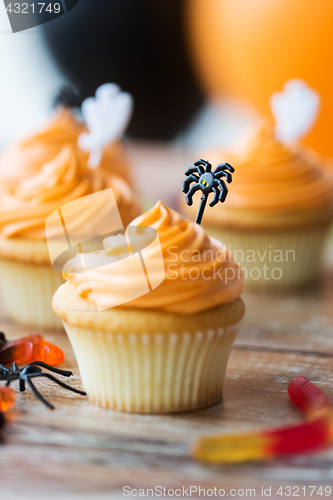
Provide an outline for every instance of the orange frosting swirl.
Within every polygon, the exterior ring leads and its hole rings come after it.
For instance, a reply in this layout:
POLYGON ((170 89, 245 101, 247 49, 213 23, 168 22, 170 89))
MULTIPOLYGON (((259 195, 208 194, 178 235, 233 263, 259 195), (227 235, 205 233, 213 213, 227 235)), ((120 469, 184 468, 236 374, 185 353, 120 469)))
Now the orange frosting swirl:
MULTIPOLYGON (((69 144, 77 148, 77 140, 79 135, 86 130, 86 127, 78 121, 70 110, 66 108, 61 108, 52 118, 51 122, 46 125, 40 132, 17 143, 8 148, 3 154, 0 159, 0 183, 4 188, 9 190, 16 186, 21 179, 38 173, 44 164, 51 161, 58 155, 65 144, 69 144)), ((128 180, 129 176, 128 165, 123 145, 120 141, 106 147, 103 152, 100 166, 128 180)), ((88 153, 82 152, 82 161, 88 162, 88 153)))
MULTIPOLYGON (((140 309, 156 309, 181 314, 191 314, 206 310, 222 304, 230 303, 241 295, 243 287, 243 275, 241 269, 234 261, 229 249, 215 239, 209 238, 201 226, 191 221, 184 220, 178 213, 158 202, 153 208, 133 221, 130 226, 154 227, 158 234, 164 261, 165 277, 161 284, 150 292, 134 300, 124 303, 118 307, 140 309)), ((80 255, 67 262, 64 268, 64 277, 73 284, 78 295, 94 304, 94 296, 99 303, 109 307, 113 297, 118 298, 126 297, 126 290, 137 286, 137 277, 130 263, 123 258, 116 270, 107 266, 93 267, 89 272, 89 280, 82 268, 80 255), (93 296, 91 285, 94 291, 93 296)), ((160 269, 160 253, 158 245, 151 245, 144 259, 150 274, 160 269)), ((104 240, 104 250, 98 252, 102 258, 123 253, 121 242, 115 236, 104 240)), ((95 256, 88 253, 88 258, 95 256)))
POLYGON ((106 172, 100 167, 96 170, 90 170, 87 166, 84 156, 80 150, 67 144, 52 161, 44 164, 39 173, 21 181, 16 188, 2 198, 0 202, 0 235, 8 238, 17 237, 39 240, 45 240, 45 220, 51 213, 67 203, 82 197, 112 187, 123 223, 127 225, 140 211, 139 203, 131 189, 124 180, 119 177, 106 172))
MULTIPOLYGON (((268 126, 263 126, 255 136, 242 154, 238 155, 226 155, 216 151, 209 155, 210 160, 215 164, 221 163, 221 158, 234 166, 235 171, 229 193, 225 203, 225 207, 253 210, 261 210, 273 212, 305 211, 333 206, 333 181, 322 168, 316 156, 312 153, 298 146, 283 145, 275 138, 273 129, 268 126)), ((216 208, 222 211, 223 207, 216 208)))

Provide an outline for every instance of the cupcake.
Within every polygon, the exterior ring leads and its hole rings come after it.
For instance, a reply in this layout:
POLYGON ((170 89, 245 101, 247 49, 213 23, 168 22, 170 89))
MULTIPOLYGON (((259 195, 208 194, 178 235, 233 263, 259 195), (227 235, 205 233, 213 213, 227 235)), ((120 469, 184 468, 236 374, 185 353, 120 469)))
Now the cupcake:
MULTIPOLYGON (((65 144, 75 147, 77 146, 78 137, 87 130, 85 125, 78 120, 69 108, 62 107, 54 113, 51 119, 40 132, 19 142, 15 143, 6 150, 0 158, 0 188, 1 192, 8 190, 14 189, 21 180, 38 173, 44 164, 53 160, 60 152, 65 144)), ((128 161, 122 141, 118 140, 104 148, 100 166, 106 169, 108 172, 116 174, 128 181, 130 180, 129 167, 128 161)), ((85 152, 82 156, 82 161, 88 162, 89 154, 85 152)))
POLYGON ((179 214, 158 202, 153 208, 130 224, 127 232, 130 236, 132 257, 140 246, 135 242, 144 228, 154 229, 158 237, 142 251, 151 291, 140 293, 142 268, 134 268, 130 259, 126 258, 126 245, 116 236, 105 239, 102 252, 85 256, 85 269, 90 268, 89 273, 82 272, 82 259, 78 256, 68 261, 64 268, 64 276, 68 281, 58 289, 53 298, 53 309, 62 321, 74 349, 85 390, 92 401, 102 406, 127 412, 156 413, 181 412, 206 407, 221 400, 226 367, 230 351, 244 313, 244 305, 241 296, 243 285, 242 271, 235 263, 229 249, 215 239, 209 238, 200 225, 183 219, 179 214), (87 264, 97 256, 101 259, 98 267, 87 264), (116 266, 106 264, 111 263, 123 256, 116 266), (129 294, 136 298, 128 301, 129 294))
MULTIPOLYGON (((45 221, 52 212, 74 200, 105 189, 112 188, 124 226, 140 213, 140 207, 136 197, 126 182, 121 178, 106 171, 101 167, 93 171, 88 168, 85 155, 77 148, 69 144, 63 147, 58 155, 50 162, 44 164, 35 175, 25 178, 0 199, 0 284, 1 300, 7 314, 12 318, 22 323, 42 327, 58 327, 62 324, 52 311, 51 304, 52 295, 63 281, 62 274, 54 270, 51 264, 45 233, 45 221)), ((84 212, 80 214, 81 222, 87 216, 84 212)))
MULTIPOLYGON (((265 287, 303 286, 314 282, 319 275, 323 249, 333 217, 333 180, 323 169, 313 153, 298 145, 285 145, 276 139, 273 128, 266 124, 259 131, 241 154, 226 155, 224 151, 214 150, 206 155, 215 166, 226 159, 235 169, 234 179, 231 191, 224 205, 217 205, 214 210, 207 210, 202 221, 208 233, 222 241, 233 250, 235 260, 243 267, 247 285, 265 287)), ((193 217, 198 208, 199 200, 194 200, 193 207, 188 207, 183 203, 184 214, 193 217)))

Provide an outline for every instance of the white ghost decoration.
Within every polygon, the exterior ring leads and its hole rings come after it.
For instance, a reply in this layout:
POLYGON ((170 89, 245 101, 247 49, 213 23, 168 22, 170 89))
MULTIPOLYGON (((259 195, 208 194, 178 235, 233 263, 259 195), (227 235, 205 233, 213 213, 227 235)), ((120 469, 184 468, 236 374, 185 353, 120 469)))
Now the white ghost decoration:
POLYGON ((320 97, 318 93, 307 85, 306 82, 300 79, 293 79, 285 83, 282 93, 278 92, 273 93, 270 99, 270 105, 276 124, 275 135, 278 140, 283 143, 291 143, 301 138, 309 131, 316 119, 320 105, 320 97))
POLYGON ((104 147, 113 142, 121 138, 129 123, 133 109, 133 98, 129 93, 122 92, 118 85, 111 83, 107 83, 98 88, 94 97, 85 99, 81 108, 82 114, 88 128, 88 132, 83 132, 78 138, 78 144, 81 149, 85 151, 90 151, 88 163, 89 167, 93 169, 97 168, 100 162, 104 147))

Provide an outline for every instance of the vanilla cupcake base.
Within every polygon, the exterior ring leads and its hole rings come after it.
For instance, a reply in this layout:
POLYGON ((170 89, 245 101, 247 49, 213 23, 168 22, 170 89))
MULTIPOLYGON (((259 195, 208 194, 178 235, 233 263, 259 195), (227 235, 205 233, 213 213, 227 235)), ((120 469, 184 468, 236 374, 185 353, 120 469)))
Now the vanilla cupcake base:
POLYGON ((202 408, 212 405, 221 399, 226 368, 230 351, 239 327, 238 323, 227 327, 204 331, 176 333, 121 333, 101 332, 74 327, 64 322, 64 326, 76 355, 84 388, 90 400, 104 407, 128 412, 149 413, 163 413, 182 412, 202 408))
POLYGON ((311 228, 304 228, 303 230, 272 232, 249 231, 225 230, 206 227, 207 234, 221 241, 232 250, 235 261, 243 268, 246 286, 262 288, 276 288, 306 286, 313 283, 319 278, 322 261, 322 256, 325 243, 328 237, 329 227, 311 228))
POLYGON ((72 345, 79 367, 84 388, 90 400, 105 407, 128 412, 149 413, 165 413, 182 412, 210 406, 221 399, 226 368, 230 351, 244 313, 244 303, 240 297, 231 303, 216 307, 210 310, 188 316, 152 310, 142 310, 115 308, 97 312, 89 302, 76 296, 75 288, 69 283, 65 283, 56 293, 53 299, 53 309, 63 320, 64 326, 72 345))
POLYGON ((24 324, 44 328, 63 328, 62 323, 52 310, 52 296, 59 286, 65 282, 61 273, 55 271, 51 266, 22 263, 5 259, 0 259, 0 286, 1 304, 5 312, 9 317, 18 322, 24 324))

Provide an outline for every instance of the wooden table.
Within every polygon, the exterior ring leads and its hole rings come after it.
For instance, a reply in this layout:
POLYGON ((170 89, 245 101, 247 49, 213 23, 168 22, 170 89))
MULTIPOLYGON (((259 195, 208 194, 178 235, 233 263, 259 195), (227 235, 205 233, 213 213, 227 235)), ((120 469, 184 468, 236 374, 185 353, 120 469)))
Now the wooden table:
MULTIPOLYGON (((245 320, 233 348, 228 366, 223 402, 205 410, 174 416, 157 416, 125 414, 100 408, 83 397, 72 394, 54 386, 49 381, 36 382, 45 396, 57 406, 54 412, 47 410, 34 398, 29 390, 19 395, 15 409, 8 414, 4 445, 0 446, 0 499, 73 499, 122 497, 122 488, 126 485, 132 488, 151 488, 158 485, 168 488, 199 486, 203 488, 224 488, 227 494, 231 488, 256 490, 255 498, 262 498, 261 487, 272 487, 272 498, 285 498, 276 494, 279 486, 318 486, 333 483, 333 449, 309 455, 296 456, 265 463, 253 463, 236 466, 209 466, 194 462, 189 455, 189 450, 196 438, 204 434, 227 433, 260 429, 294 423, 303 419, 301 412, 289 401, 286 390, 289 380, 296 375, 304 375, 324 390, 333 401, 333 265, 328 261, 324 276, 319 287, 302 293, 277 295, 245 293, 244 298, 247 308, 245 320)), ((65 333, 61 331, 39 332, 64 349, 66 356, 64 367, 73 370, 72 384, 80 388, 80 379, 73 353, 65 333)), ((10 339, 29 333, 31 329, 19 327, 0 314, 0 327, 10 339)), ((306 490, 306 498, 310 498, 310 490, 306 490)))

